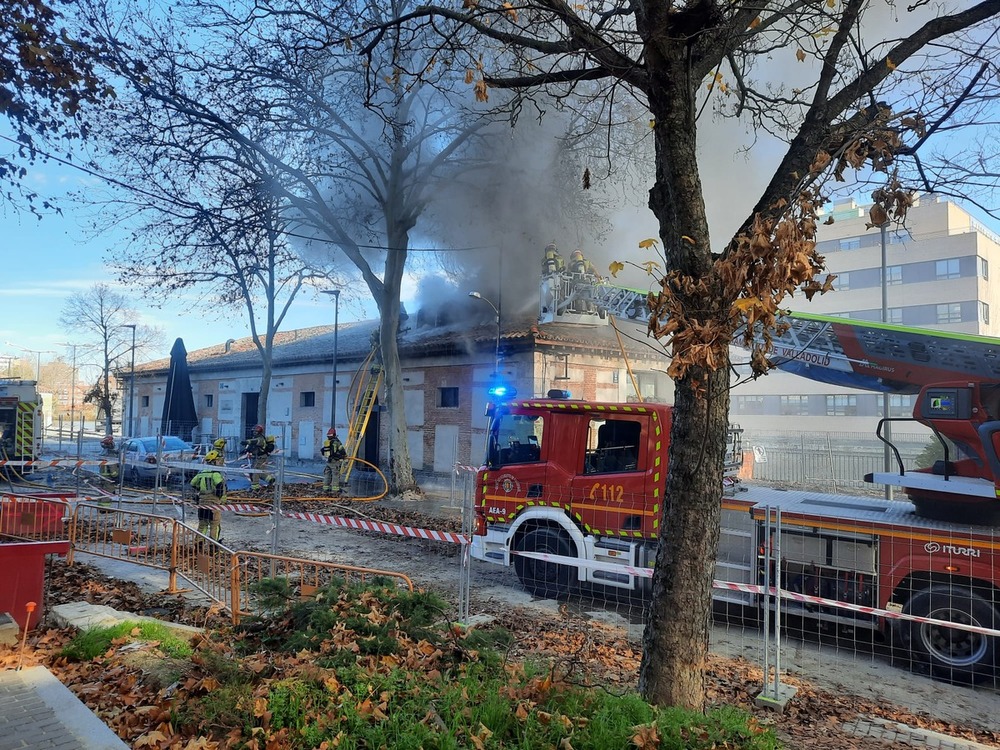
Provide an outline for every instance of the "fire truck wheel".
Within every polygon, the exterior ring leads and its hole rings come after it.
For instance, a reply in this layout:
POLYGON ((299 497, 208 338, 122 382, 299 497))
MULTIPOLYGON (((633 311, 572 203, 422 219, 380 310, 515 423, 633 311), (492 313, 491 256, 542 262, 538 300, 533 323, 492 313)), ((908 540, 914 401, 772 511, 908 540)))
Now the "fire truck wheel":
MULTIPOLYGON (((903 621, 900 627, 901 645, 906 648, 914 661, 927 665, 936 677, 952 682, 967 684, 992 675, 997 664, 998 638, 973 632, 913 621, 903 621)), ((997 627, 997 613, 989 603, 977 594, 965 588, 939 583, 917 593, 911 598, 903 610, 904 614, 988 628, 997 627)))
MULTIPOLYGON (((569 595, 572 567, 543 560, 514 555, 514 565, 517 576, 527 591, 533 595, 544 598, 562 599, 569 595)), ((572 556, 570 542, 563 532, 547 528, 540 528, 529 532, 523 537, 517 547, 518 551, 545 553, 558 556, 572 556)))

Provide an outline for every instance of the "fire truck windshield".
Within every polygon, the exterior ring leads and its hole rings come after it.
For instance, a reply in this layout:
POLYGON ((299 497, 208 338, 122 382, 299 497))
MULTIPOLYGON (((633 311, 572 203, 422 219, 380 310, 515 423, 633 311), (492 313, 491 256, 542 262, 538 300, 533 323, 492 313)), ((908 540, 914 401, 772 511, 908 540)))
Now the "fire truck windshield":
POLYGON ((486 464, 492 468, 513 464, 536 462, 541 460, 544 419, 541 415, 533 415, 511 414, 498 410, 491 424, 486 464))

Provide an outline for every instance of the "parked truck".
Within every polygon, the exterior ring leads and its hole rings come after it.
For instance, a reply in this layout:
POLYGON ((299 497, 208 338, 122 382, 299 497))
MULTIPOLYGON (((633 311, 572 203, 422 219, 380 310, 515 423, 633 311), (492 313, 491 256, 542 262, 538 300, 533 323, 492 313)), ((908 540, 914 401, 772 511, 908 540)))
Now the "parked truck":
MULTIPOLYGON (((896 472, 871 472, 865 480, 904 488, 908 502, 749 486, 733 481, 721 495, 722 523, 716 567, 717 599, 759 609, 765 602, 753 588, 775 580, 799 598, 786 607, 821 622, 875 631, 943 678, 965 683, 999 673, 1000 638, 988 632, 1000 629, 1000 541, 993 526, 1000 517, 1000 340, 816 315, 792 314, 785 318, 775 337, 771 361, 778 367, 814 380, 881 392, 918 394, 912 419, 929 428, 941 443, 942 460, 908 471, 898 456, 896 472), (771 570, 763 551, 780 548, 780 570, 771 570), (781 511, 779 539, 767 519, 781 511)), ((562 597, 579 582, 632 590, 647 588, 656 551, 667 469, 672 408, 666 405, 572 400, 560 390, 543 397, 492 404, 485 463, 477 474, 473 558, 513 567, 524 587, 537 596, 562 597)), ((611 317, 634 319, 640 292, 600 284, 581 290, 583 281, 550 274, 543 277, 540 316, 543 322, 572 314, 592 325, 611 317), (586 320, 570 302, 583 296, 598 303, 586 320)), ((876 433, 893 448, 885 430, 889 418, 879 421, 876 433)), ((737 463, 738 441, 731 441, 731 466, 737 463)))
MULTIPOLYGON (((40 458, 42 443, 42 400, 35 381, 15 379, 0 379, 0 461, 32 461, 40 458)), ((31 473, 32 467, 19 465, 13 470, 20 474, 31 473)))

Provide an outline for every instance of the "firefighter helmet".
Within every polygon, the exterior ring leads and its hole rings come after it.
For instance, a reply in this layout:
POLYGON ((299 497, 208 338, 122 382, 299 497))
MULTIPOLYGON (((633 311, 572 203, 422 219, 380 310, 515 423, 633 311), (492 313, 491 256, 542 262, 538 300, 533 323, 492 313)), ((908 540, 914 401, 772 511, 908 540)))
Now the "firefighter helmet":
POLYGON ((213 446, 217 451, 221 451, 225 450, 227 442, 225 438, 218 438, 213 442, 213 446))
POLYGON ((550 257, 558 253, 558 246, 554 243, 550 243, 545 246, 544 250, 547 257, 550 257))
POLYGON ((101 446, 106 449, 111 450, 115 448, 115 443, 113 435, 106 435, 100 442, 101 446))
POLYGON ((262 425, 258 424, 254 426, 253 430, 253 434, 255 435, 259 435, 264 433, 264 428, 262 425))
POLYGON ((212 463, 219 460, 220 456, 219 452, 213 449, 208 452, 205 456, 206 463, 212 463))
POLYGON ((584 258, 582 251, 579 249, 575 249, 571 255, 571 259, 575 261, 582 261, 584 258))
POLYGON ((331 427, 327 432, 327 437, 336 437, 337 435, 336 431, 335 429, 331 427))

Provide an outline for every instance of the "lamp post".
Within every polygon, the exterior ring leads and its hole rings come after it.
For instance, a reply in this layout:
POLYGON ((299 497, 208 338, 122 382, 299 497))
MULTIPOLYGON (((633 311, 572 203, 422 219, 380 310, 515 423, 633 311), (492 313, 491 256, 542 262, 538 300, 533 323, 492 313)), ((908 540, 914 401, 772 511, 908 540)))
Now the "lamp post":
MULTIPOLYGON (((887 233, 888 220, 880 225, 881 265, 881 323, 888 323, 887 233)), ((883 446, 883 455, 884 471, 888 474, 891 470, 891 464, 890 445, 892 438, 891 422, 885 422, 885 429, 886 441, 883 446)), ((887 419, 891 417, 890 395, 886 392, 882 392, 883 418, 887 419)), ((887 484, 885 488, 885 495, 887 500, 893 500, 894 492, 892 485, 887 484)))
POLYGON ((334 333, 333 360, 333 372, 332 395, 331 418, 330 424, 332 429, 336 430, 337 390, 338 368, 338 344, 339 322, 339 303, 340 289, 333 290, 324 290, 322 293, 334 296, 335 304, 334 333))
POLYGON ((70 437, 72 440, 72 432, 75 421, 75 400, 76 378, 76 356, 77 344, 63 343, 62 345, 71 348, 72 352, 71 396, 71 405, 70 428, 70 437))
MULTIPOLYGON (((129 395, 128 398, 128 428, 127 433, 124 424, 122 431, 124 436, 132 436, 134 430, 133 426, 134 416, 134 383, 135 373, 134 369, 135 361, 135 346, 136 324, 123 324, 121 328, 130 328, 132 333, 130 361, 129 395)), ((123 422, 126 413, 123 409, 123 422)))
POLYGON ((22 347, 19 346, 8 341, 9 342, 5 342, 7 346, 11 346, 22 351, 36 355, 36 366, 35 377, 36 385, 39 381, 40 377, 40 358, 41 354, 46 353, 52 354, 56 352, 49 350, 34 350, 22 347))
POLYGON ((468 296, 485 302, 495 311, 497 331, 495 349, 495 377, 499 377, 499 353, 501 334, 501 322, 500 311, 497 306, 493 304, 490 300, 484 297, 477 291, 471 291, 468 296))

